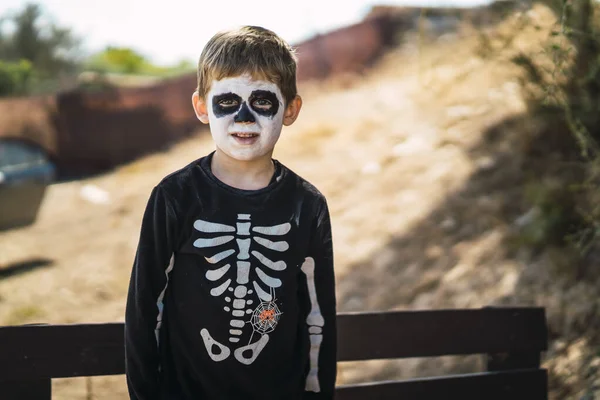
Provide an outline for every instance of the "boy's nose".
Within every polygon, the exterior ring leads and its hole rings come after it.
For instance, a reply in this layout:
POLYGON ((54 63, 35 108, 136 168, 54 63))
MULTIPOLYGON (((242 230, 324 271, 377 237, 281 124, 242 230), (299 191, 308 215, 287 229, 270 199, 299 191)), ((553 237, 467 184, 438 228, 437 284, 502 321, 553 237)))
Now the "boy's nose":
POLYGON ((243 102, 241 108, 239 112, 235 117, 233 122, 240 123, 254 123, 255 121, 254 115, 252 113, 249 109, 246 103, 247 102, 243 102))

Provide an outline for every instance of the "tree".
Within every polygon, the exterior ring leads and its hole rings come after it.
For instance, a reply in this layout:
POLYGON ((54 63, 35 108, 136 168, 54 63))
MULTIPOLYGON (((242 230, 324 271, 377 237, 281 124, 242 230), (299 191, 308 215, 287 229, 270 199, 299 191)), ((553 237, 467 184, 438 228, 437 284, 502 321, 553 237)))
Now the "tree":
MULTIPOLYGON (((515 60, 529 73, 529 81, 542 89, 540 99, 534 96, 531 100, 533 112, 542 112, 548 124, 564 124, 565 132, 574 138, 581 152, 578 162, 571 160, 564 163, 563 171, 571 164, 569 179, 563 179, 562 190, 568 190, 575 203, 569 209, 580 221, 574 234, 569 234, 569 239, 584 257, 600 249, 600 151, 600 3, 592 0, 541 0, 556 13, 558 22, 545 45, 545 52, 551 63, 549 67, 537 62, 533 56, 522 55, 515 60)), ((564 135, 567 140, 571 137, 564 135)))
POLYGON ((117 47, 109 46, 103 51, 91 57, 88 63, 89 68, 103 72, 116 72, 130 74, 136 74, 141 72, 149 64, 146 58, 132 49, 124 47, 117 47))
POLYGON ((77 69, 79 62, 76 52, 81 41, 73 34, 70 29, 58 26, 49 18, 45 18, 46 22, 41 19, 43 15, 42 10, 38 4, 26 4, 21 11, 3 16, 0 20, 0 60, 13 64, 13 69, 22 64, 23 59, 30 64, 33 76, 39 81, 52 80, 64 75, 73 73, 77 69), (12 24, 14 29, 8 34, 5 28, 7 24, 12 24))

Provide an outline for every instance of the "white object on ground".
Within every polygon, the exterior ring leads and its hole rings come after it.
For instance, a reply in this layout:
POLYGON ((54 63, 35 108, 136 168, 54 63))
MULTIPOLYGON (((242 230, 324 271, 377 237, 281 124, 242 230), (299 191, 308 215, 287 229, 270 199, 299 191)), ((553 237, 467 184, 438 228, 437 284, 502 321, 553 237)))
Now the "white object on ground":
POLYGON ((110 196, 108 192, 94 185, 90 184, 86 184, 81 188, 80 193, 81 197, 90 202, 96 204, 108 204, 110 201, 110 196))

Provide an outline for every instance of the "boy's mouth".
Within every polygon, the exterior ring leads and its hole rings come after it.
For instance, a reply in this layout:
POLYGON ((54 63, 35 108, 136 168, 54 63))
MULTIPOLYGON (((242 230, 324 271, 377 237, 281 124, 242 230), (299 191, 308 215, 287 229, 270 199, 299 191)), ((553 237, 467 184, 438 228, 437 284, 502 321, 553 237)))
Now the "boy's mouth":
POLYGON ((259 135, 258 133, 242 132, 235 132, 230 135, 238 142, 238 143, 246 145, 253 144, 258 139, 259 135))

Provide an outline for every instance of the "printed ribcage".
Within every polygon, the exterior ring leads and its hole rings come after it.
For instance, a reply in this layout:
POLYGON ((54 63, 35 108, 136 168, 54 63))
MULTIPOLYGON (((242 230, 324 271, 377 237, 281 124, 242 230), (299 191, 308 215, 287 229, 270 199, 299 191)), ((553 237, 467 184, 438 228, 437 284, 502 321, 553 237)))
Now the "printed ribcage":
POLYGON ((220 297, 228 292, 224 299, 226 303, 224 310, 231 313, 232 317, 230 324, 230 342, 237 343, 244 327, 257 305, 252 299, 245 299, 255 292, 260 301, 269 302, 274 300, 275 289, 282 286, 282 281, 275 276, 277 272, 284 271, 287 267, 286 263, 273 255, 282 254, 289 249, 289 243, 284 239, 291 227, 290 223, 285 223, 273 226, 251 226, 251 214, 238 214, 235 226, 206 221, 199 219, 194 222, 194 229, 208 236, 197 239, 193 244, 197 248, 209 249, 218 247, 213 254, 205 258, 209 264, 215 265, 215 269, 210 269, 204 274, 207 280, 214 283, 210 293, 213 297, 220 297), (234 264, 236 269, 235 282, 228 273, 234 264))

